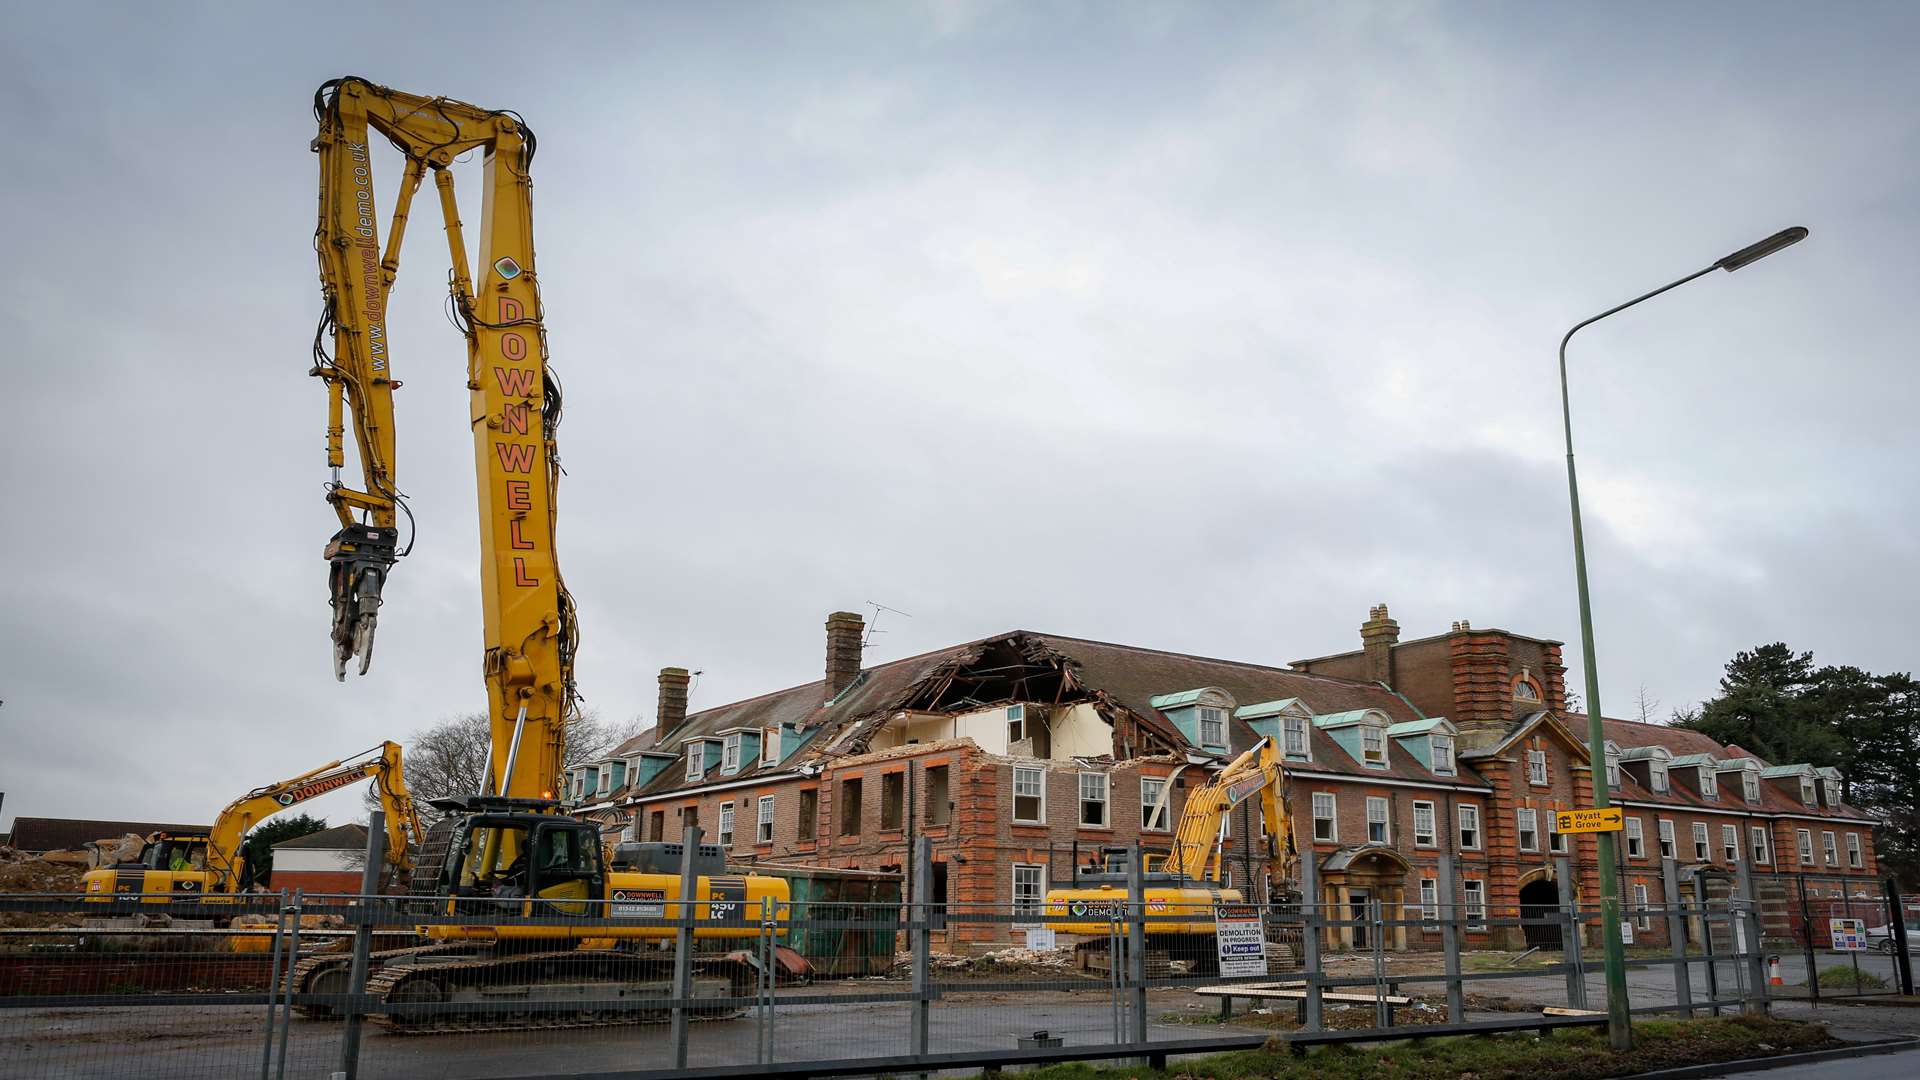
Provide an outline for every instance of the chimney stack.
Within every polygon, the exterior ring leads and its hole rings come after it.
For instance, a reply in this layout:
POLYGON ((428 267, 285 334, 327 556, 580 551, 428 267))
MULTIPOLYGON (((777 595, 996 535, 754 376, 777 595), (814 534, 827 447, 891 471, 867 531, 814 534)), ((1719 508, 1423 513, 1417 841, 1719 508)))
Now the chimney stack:
POLYGON ((687 669, 676 667, 661 668, 658 678, 659 686, 656 713, 656 740, 662 739, 670 732, 684 722, 687 713, 690 676, 687 669))
POLYGON ((864 618, 860 614, 842 611, 830 614, 825 624, 826 634, 825 700, 832 700, 858 677, 861 669, 862 645, 865 629, 864 618))
POLYGON ((1387 604, 1382 603, 1370 608, 1369 619, 1360 627, 1368 679, 1392 686, 1394 673, 1393 651, 1399 639, 1399 624, 1389 616, 1387 604))

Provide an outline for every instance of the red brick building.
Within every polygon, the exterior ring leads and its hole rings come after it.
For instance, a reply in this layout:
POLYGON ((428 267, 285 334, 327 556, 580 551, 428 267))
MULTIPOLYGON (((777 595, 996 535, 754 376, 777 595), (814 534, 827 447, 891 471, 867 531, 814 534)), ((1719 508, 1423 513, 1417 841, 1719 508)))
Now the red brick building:
MULTIPOLYGON (((839 612, 829 618, 823 680, 687 715, 685 670, 663 670, 657 728, 570 777, 574 802, 640 840, 674 839, 689 819, 729 849, 733 861, 901 870, 917 836, 932 840, 935 901, 1038 907, 1047 889, 1111 844, 1166 849, 1189 790, 1264 735, 1287 755, 1294 834, 1302 857, 1314 857, 1328 904, 1377 902, 1406 916, 1437 901, 1437 858, 1453 854, 1467 910, 1511 918, 1522 904, 1552 902, 1552 858, 1563 849, 1581 868, 1582 892, 1593 893, 1593 843, 1553 833, 1552 810, 1590 804, 1591 783, 1578 716, 1567 716, 1560 643, 1458 624, 1448 634, 1403 643, 1382 605, 1361 629, 1362 649, 1278 667, 1018 631, 862 669, 860 616, 839 612)), ((1658 852, 1670 820, 1678 857, 1694 871, 1726 869, 1717 831, 1729 823, 1741 830, 1741 858, 1765 830, 1767 874, 1798 870, 1782 862, 1806 829, 1818 849, 1832 831, 1839 861, 1807 868, 1868 879, 1874 870, 1868 822, 1814 774, 1817 798, 1802 802, 1802 767, 1777 768, 1692 732, 1615 721, 1620 800, 1643 827, 1640 849, 1624 844, 1629 900, 1661 901, 1658 852), (1694 823, 1709 826, 1708 858, 1690 859, 1694 823), (1701 793, 1699 775, 1727 776, 1735 789, 1701 793), (1748 801, 1749 774, 1761 785, 1748 801)), ((1231 882, 1264 887, 1258 823, 1243 805, 1226 844, 1231 882)), ((1390 930, 1393 948, 1437 944, 1437 934, 1390 930)))

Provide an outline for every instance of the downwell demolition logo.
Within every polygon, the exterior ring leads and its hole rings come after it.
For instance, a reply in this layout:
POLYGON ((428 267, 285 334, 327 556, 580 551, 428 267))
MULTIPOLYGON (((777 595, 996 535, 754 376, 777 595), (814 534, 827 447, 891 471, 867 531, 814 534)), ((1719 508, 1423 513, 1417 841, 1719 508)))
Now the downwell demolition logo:
POLYGON ((349 773, 304 785, 282 793, 275 798, 281 806, 290 806, 297 802, 303 801, 348 785, 364 778, 357 773, 349 773))

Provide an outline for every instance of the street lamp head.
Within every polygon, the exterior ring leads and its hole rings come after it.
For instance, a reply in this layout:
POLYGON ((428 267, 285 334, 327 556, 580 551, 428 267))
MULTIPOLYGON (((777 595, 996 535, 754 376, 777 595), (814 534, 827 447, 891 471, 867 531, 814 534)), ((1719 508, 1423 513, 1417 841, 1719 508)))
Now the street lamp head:
POLYGON ((1804 227, 1795 226, 1781 231, 1761 241, 1728 255, 1717 261, 1714 265, 1719 268, 1731 272, 1790 246, 1806 238, 1809 231, 1804 227))

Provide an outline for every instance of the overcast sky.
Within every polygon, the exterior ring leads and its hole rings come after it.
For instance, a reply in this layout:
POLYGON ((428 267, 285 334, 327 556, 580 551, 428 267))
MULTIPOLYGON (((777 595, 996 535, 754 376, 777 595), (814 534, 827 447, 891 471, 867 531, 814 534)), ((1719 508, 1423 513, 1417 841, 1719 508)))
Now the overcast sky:
MULTIPOLYGON (((394 573, 370 676, 336 685, 327 640, 322 384, 306 375, 315 316, 313 88, 340 73, 522 112, 539 135, 535 218, 553 360, 567 387, 560 552, 584 630, 579 684, 606 718, 650 717, 660 666, 700 668, 696 709, 819 678, 827 612, 888 604, 869 662, 1019 627, 1271 664, 1353 647, 1369 604, 1388 602, 1408 637, 1443 632, 1454 619, 1566 640, 1578 689, 1578 640, 1553 348, 1569 325, 1793 223, 1812 239, 1735 275, 1716 273, 1575 338, 1574 402, 1606 711, 1629 716, 1642 683, 1664 714, 1708 695, 1733 651, 1773 640, 1877 671, 1915 666, 1915 258, 1920 246, 1920 11, 1905 5, 872 4, 418 5, 408 9, 17 5, 0 48, 8 395, 0 588, 0 815, 206 820, 232 796, 483 703, 474 483, 459 337, 442 316, 447 249, 424 198, 391 302, 403 485, 421 522, 418 548, 394 573)), ((346 821, 357 794, 309 806, 346 821)))

